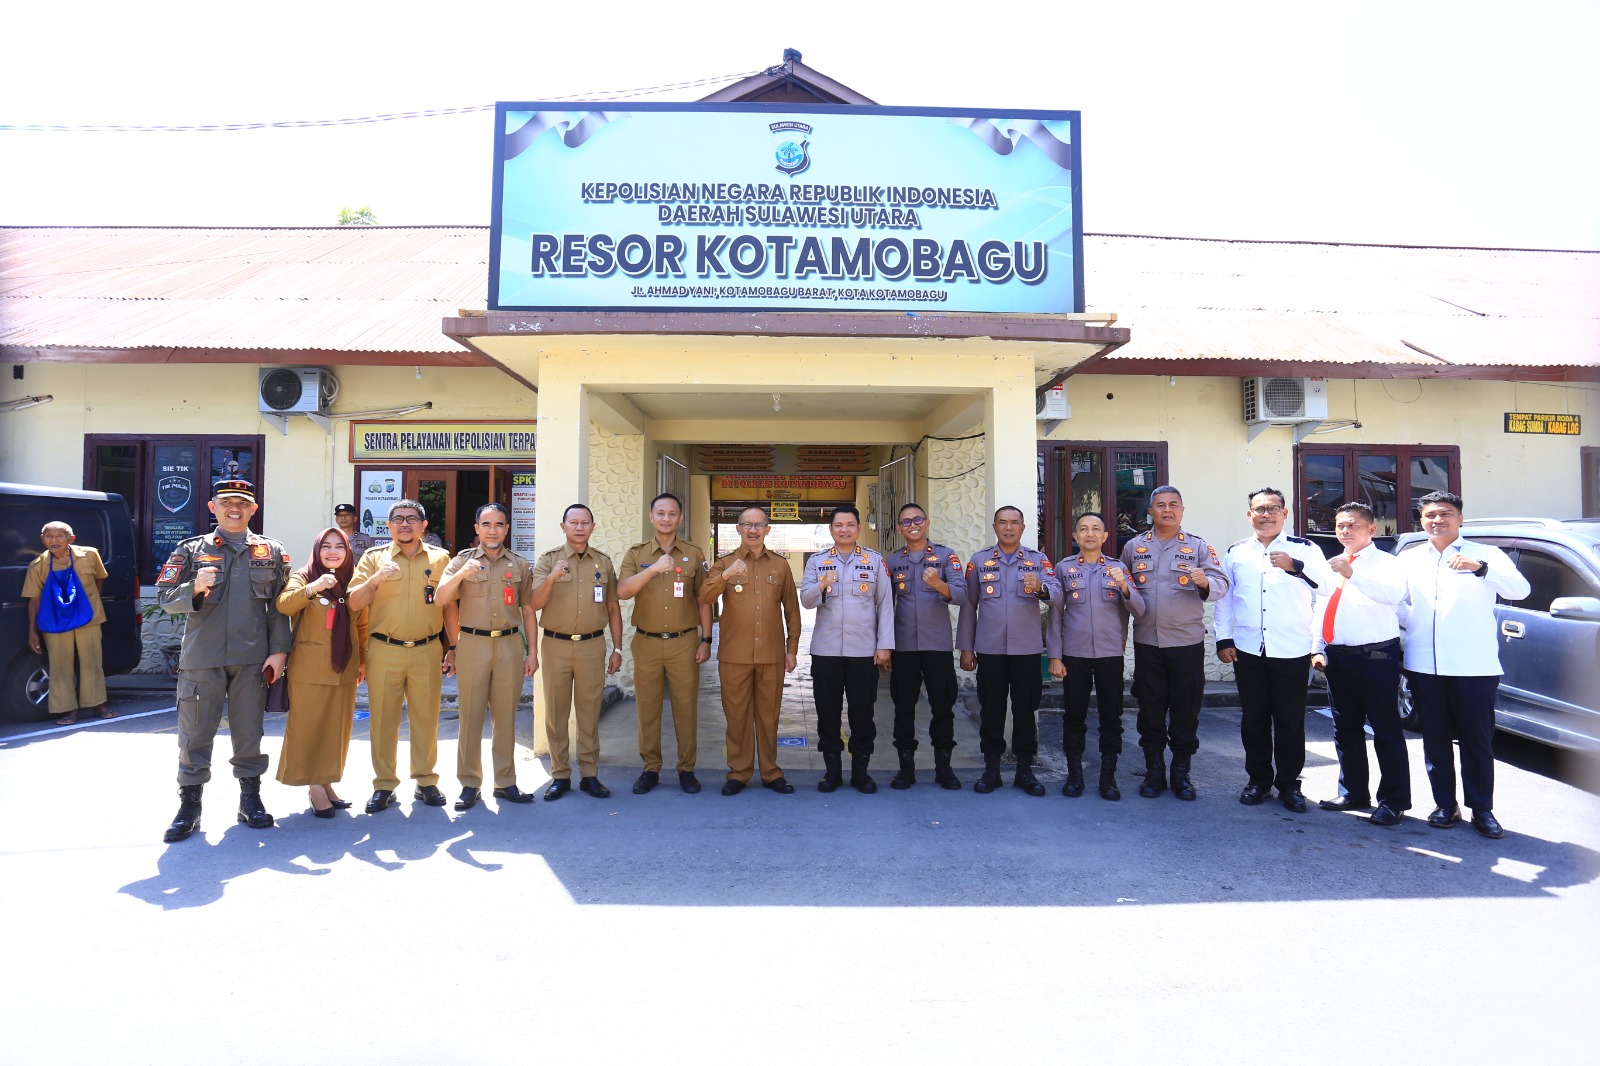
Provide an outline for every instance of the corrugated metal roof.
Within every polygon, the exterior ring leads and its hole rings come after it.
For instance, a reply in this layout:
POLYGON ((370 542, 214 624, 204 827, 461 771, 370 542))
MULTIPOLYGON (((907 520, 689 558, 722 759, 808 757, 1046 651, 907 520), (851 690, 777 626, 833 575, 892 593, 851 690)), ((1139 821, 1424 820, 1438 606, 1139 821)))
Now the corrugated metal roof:
POLYGON ((1117 236, 1085 237, 1088 310, 1113 311, 1132 339, 1098 366, 1106 371, 1128 360, 1313 362, 1330 365, 1591 367, 1600 365, 1600 253, 1581 252, 1276 243, 1117 236))
POLYGON ((0 344, 34 347, 267 349, 466 354, 440 331, 440 321, 464 308, 485 306, 488 271, 488 231, 481 227, 412 228, 336 227, 312 229, 62 229, 28 228, 0 229, 0 344))
MULTIPOLYGON (((1321 363, 1333 367, 1380 363, 1397 367, 1600 366, 1600 253, 1307 244, 1092 235, 1084 239, 1089 310, 1114 312, 1133 339, 1099 366, 1106 371, 1127 360, 1321 363)), ((461 353, 440 331, 440 320, 486 302, 489 238, 485 227, 332 227, 301 229, 0 228, 0 344, 25 347, 241 349, 461 353)))

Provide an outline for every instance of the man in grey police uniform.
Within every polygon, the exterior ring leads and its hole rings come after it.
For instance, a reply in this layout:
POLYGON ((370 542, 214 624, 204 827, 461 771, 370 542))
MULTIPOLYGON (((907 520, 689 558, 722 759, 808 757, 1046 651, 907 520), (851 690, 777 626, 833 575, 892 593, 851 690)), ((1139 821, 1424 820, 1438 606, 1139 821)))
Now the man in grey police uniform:
POLYGON ((1216 552, 1204 539, 1181 527, 1184 508, 1181 493, 1172 485, 1155 487, 1150 501, 1151 530, 1126 542, 1121 558, 1145 602, 1144 614, 1133 621, 1135 661, 1132 693, 1139 706, 1137 727, 1147 766, 1139 794, 1148 798, 1158 797, 1168 784, 1165 751, 1170 744, 1173 755, 1170 784, 1179 800, 1194 800, 1197 796, 1190 779, 1190 761, 1198 746, 1198 721, 1205 683, 1205 645, 1204 602, 1225 596, 1229 587, 1216 552))
POLYGON ((353 559, 358 562, 362 554, 376 545, 376 538, 361 530, 359 515, 355 506, 347 503, 341 503, 334 508, 334 516, 337 526, 348 538, 353 559))
POLYGON ((894 621, 888 577, 881 554, 857 545, 861 519, 855 506, 835 507, 829 523, 835 546, 815 553, 807 560, 799 595, 801 607, 817 610, 811 645, 814 702, 816 706, 819 742, 826 769, 817 789, 829 794, 842 784, 841 710, 848 703, 852 764, 851 785, 864 795, 876 792, 876 784, 867 771, 876 738, 874 710, 878 680, 877 668, 888 668, 894 643, 894 621))
POLYGON ((1040 609, 1062 593, 1047 555, 1020 544, 1025 522, 1020 508, 1005 505, 996 511, 993 523, 998 542, 973 554, 965 571, 967 595, 959 613, 957 641, 963 670, 977 669, 977 685, 980 704, 980 747, 986 767, 973 789, 978 793, 990 793, 1001 784, 1000 761, 1006 749, 1004 730, 1009 692, 1012 721, 1011 749, 1018 762, 1013 784, 1031 796, 1044 796, 1045 790, 1031 771, 1037 751, 1037 710, 1042 690, 1040 657, 1045 649, 1040 609))
POLYGON ((928 539, 931 528, 926 511, 916 503, 904 504, 897 519, 906 544, 885 559, 893 586, 895 641, 891 656, 891 694, 894 704, 894 742, 899 758, 899 771, 889 784, 895 789, 909 789, 915 782, 915 753, 918 747, 915 716, 919 692, 926 687, 930 709, 929 736, 935 755, 935 781, 946 790, 959 790, 962 784, 949 765, 954 745, 953 710, 958 691, 954 663, 950 606, 966 601, 966 587, 962 563, 956 551, 928 539))
POLYGON ((1330 595, 1336 579, 1320 548, 1305 539, 1282 534, 1288 512, 1282 491, 1267 486, 1250 493, 1248 515, 1255 533, 1229 546, 1221 563, 1230 589, 1216 604, 1214 621, 1218 659, 1232 665, 1241 703, 1240 729, 1248 781, 1239 798, 1244 805, 1260 805, 1276 785, 1281 805, 1294 813, 1304 813, 1308 807, 1299 782, 1305 759, 1305 711, 1313 645, 1313 617, 1316 597, 1330 595))
POLYGON ((157 580, 159 605, 170 614, 188 615, 181 646, 177 687, 180 809, 163 838, 169 843, 186 839, 200 827, 202 787, 211 777, 211 753, 225 702, 233 750, 231 761, 240 786, 238 821, 258 830, 275 824, 260 800, 260 781, 269 759, 260 751, 267 686, 283 674, 291 641, 290 619, 276 610, 276 600, 290 574, 289 555, 279 542, 251 532, 247 525, 257 509, 253 484, 240 478, 216 482, 208 507, 217 518, 217 530, 182 541, 160 569, 157 580))

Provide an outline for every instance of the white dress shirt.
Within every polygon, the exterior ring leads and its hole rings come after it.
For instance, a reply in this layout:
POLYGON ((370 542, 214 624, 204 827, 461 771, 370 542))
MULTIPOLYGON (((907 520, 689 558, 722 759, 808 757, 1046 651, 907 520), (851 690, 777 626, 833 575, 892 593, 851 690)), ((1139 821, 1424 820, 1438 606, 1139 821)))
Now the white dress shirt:
POLYGON ((1214 619, 1217 641, 1229 641, 1241 653, 1279 658, 1297 658, 1313 652, 1313 607, 1316 597, 1330 595, 1337 577, 1328 565, 1321 549, 1305 539, 1280 535, 1264 546, 1255 535, 1233 544, 1223 556, 1222 570, 1229 583, 1228 593, 1216 604, 1214 619), (1302 563, 1302 577, 1272 565, 1270 554, 1281 551, 1302 563), (1305 577, 1317 584, 1314 590, 1305 577))
POLYGON ((1405 552, 1398 558, 1407 580, 1407 599, 1402 614, 1405 636, 1404 666, 1407 670, 1446 676, 1495 676, 1503 673, 1498 654, 1499 642, 1493 609, 1497 595, 1514 602, 1529 595, 1530 585, 1500 548, 1458 538, 1441 553, 1429 541, 1405 552), (1488 564, 1482 577, 1469 570, 1452 570, 1446 563, 1457 553, 1488 564))
MULTIPOLYGON (((1407 586, 1405 574, 1398 559, 1369 543, 1351 559, 1352 576, 1348 580, 1335 575, 1335 588, 1343 588, 1334 618, 1334 645, 1357 646, 1381 643, 1397 638, 1400 633, 1398 606, 1405 597, 1407 586)), ((1313 634, 1314 650, 1319 653, 1324 650, 1324 618, 1334 590, 1328 589, 1318 596, 1315 607, 1313 634)))

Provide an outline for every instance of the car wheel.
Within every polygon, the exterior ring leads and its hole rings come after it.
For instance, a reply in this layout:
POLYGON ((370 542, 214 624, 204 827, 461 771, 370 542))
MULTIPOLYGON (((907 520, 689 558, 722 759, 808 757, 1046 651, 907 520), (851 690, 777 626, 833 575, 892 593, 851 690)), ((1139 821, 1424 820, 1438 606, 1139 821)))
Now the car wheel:
POLYGON ((12 660, 0 681, 0 716, 14 722, 32 722, 46 718, 48 713, 49 677, 46 658, 24 650, 12 660))
POLYGON ((1400 721, 1404 729, 1416 732, 1421 732, 1421 724, 1410 692, 1408 680, 1403 672, 1399 678, 1397 698, 1400 721))

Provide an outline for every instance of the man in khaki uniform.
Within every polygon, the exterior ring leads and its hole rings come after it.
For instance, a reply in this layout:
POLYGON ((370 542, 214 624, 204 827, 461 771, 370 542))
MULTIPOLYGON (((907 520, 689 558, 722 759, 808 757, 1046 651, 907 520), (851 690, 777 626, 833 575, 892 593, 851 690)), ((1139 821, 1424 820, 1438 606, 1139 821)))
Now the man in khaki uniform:
POLYGON ((501 503, 491 502, 479 507, 474 520, 479 545, 458 553, 447 566, 435 599, 446 604, 458 601, 459 640, 456 651, 459 703, 458 779, 463 788, 454 809, 467 811, 479 801, 482 782, 481 745, 486 706, 492 721, 492 752, 496 800, 528 804, 535 797, 517 788, 515 766, 515 717, 524 679, 538 671, 537 646, 524 642, 523 633, 533 631, 534 613, 531 604, 530 566, 525 558, 503 546, 509 531, 509 513, 501 503))
POLYGON ((368 644, 365 655, 370 714, 370 735, 375 791, 364 808, 371 815, 382 811, 394 800, 399 781, 396 764, 399 731, 403 703, 410 720, 410 770, 416 783, 415 798, 430 806, 443 806, 446 800, 436 783, 437 734, 442 674, 454 673, 455 606, 442 604, 436 592, 451 558, 445 551, 422 542, 427 523, 424 507, 417 501, 402 498, 391 506, 388 519, 391 543, 367 552, 356 565, 347 601, 352 613, 370 607, 368 644))
POLYGON ((40 535, 46 550, 28 565, 21 596, 28 602, 28 647, 34 654, 48 653, 50 684, 48 710, 59 726, 76 724, 79 707, 93 709, 102 719, 116 716, 105 705, 107 700, 102 653, 102 627, 106 619, 100 593, 108 573, 96 548, 75 546, 73 529, 64 522, 55 521, 45 524, 40 535), (41 596, 47 595, 46 585, 51 573, 72 568, 93 611, 89 622, 66 632, 43 632, 37 628, 41 596))
POLYGON ((618 588, 619 599, 636 599, 633 616, 636 633, 632 643, 640 754, 644 769, 632 788, 635 794, 647 794, 658 782, 663 759, 661 747, 663 680, 670 687, 680 786, 685 793, 698 793, 701 787, 694 773, 697 755, 697 718, 699 666, 709 659, 711 642, 711 606, 698 602, 707 567, 701 548, 676 536, 682 517, 682 503, 673 493, 661 493, 651 503, 650 519, 656 536, 631 547, 624 556, 618 588))
POLYGON ((762 507, 750 507, 739 518, 740 547, 714 563, 700 593, 701 603, 711 604, 721 595, 723 599, 718 660, 724 710, 727 720, 726 746, 729 768, 722 795, 738 795, 750 781, 759 754, 763 786, 785 795, 795 791, 777 764, 777 733, 783 676, 796 668, 801 621, 798 595, 787 559, 766 549, 764 540, 771 523, 762 507))
POLYGON ((621 614, 614 568, 608 556, 588 546, 594 527, 592 512, 583 504, 567 506, 561 524, 567 540, 564 546, 541 554, 532 576, 532 607, 539 612, 543 636, 540 656, 544 668, 545 730, 550 752, 552 781, 543 796, 549 802, 560 798, 570 790, 570 717, 576 712, 581 790, 598 799, 611 795, 598 778, 599 739, 598 726, 605 675, 621 669, 621 614), (608 660, 605 654, 604 633, 609 626, 613 650, 608 660))

